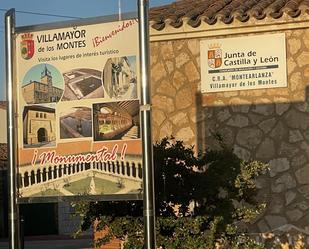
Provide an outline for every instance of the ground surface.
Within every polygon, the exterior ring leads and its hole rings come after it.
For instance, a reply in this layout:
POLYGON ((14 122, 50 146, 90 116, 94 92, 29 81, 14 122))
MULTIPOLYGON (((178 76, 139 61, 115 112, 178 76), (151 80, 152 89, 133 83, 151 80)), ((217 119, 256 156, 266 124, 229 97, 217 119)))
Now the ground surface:
MULTIPOLYGON (((25 249, 77 249, 92 249, 91 243, 91 239, 75 239, 77 240, 71 239, 47 238, 34 240, 36 239, 35 238, 31 238, 30 240, 26 239, 25 244, 25 249)), ((10 247, 9 246, 8 242, 4 241, 0 241, 0 249, 7 249, 10 247)))

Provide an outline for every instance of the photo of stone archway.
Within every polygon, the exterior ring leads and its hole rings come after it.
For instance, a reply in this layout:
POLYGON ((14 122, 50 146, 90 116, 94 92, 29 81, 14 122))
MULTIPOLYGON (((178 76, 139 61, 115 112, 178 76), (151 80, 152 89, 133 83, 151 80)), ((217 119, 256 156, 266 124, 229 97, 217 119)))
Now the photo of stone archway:
POLYGON ((125 56, 121 57, 109 58, 106 63, 103 70, 102 79, 105 91, 110 98, 126 100, 125 99, 137 99, 137 87, 136 64, 136 56, 125 56))
POLYGON ((105 103, 93 104, 93 127, 94 139, 95 141, 114 140, 125 140, 136 139, 140 138, 140 128, 139 105, 139 100, 128 100, 130 101, 125 101, 105 103))
POLYGON ((48 141, 48 133, 46 129, 46 128, 41 127, 41 128, 38 129, 37 134, 38 142, 40 143, 48 141))
POLYGON ((104 98, 104 92, 102 84, 101 76, 101 72, 97 70, 93 69, 85 68, 80 68, 78 69, 73 69, 63 74, 64 79, 65 83, 65 87, 63 96, 61 100, 66 101, 83 99, 104 98))
POLYGON ((92 137, 92 125, 91 108, 85 107, 75 107, 62 111, 60 114, 60 139, 77 138, 92 137))
POLYGON ((55 123, 56 118, 55 115, 55 109, 50 107, 34 105, 35 106, 25 106, 23 112, 23 140, 24 148, 47 147, 54 147, 56 138, 55 123))

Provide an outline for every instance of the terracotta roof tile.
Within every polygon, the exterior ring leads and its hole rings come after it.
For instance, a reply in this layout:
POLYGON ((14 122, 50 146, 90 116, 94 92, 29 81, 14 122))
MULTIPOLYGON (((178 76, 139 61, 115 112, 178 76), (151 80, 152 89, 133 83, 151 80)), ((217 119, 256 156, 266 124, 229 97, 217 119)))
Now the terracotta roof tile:
POLYGON ((261 20, 268 16, 275 19, 282 17, 284 13, 293 18, 298 17, 302 12, 309 14, 309 0, 180 0, 171 4, 152 8, 150 11, 150 19, 152 22, 152 27, 157 30, 162 30, 168 24, 176 28, 181 27, 185 21, 189 25, 194 28, 199 26, 203 22, 213 25, 219 20, 227 24, 229 24, 233 22, 235 18, 242 22, 246 22, 251 18, 261 20))
POLYGON ((295 17, 299 16, 301 12, 301 10, 299 8, 300 4, 306 4, 305 2, 307 2, 307 7, 308 5, 309 7, 309 1, 295 0, 294 1, 290 1, 286 4, 285 9, 290 16, 295 17))
POLYGON ((5 101, 0 101, 0 109, 6 109, 7 107, 7 102, 5 101))

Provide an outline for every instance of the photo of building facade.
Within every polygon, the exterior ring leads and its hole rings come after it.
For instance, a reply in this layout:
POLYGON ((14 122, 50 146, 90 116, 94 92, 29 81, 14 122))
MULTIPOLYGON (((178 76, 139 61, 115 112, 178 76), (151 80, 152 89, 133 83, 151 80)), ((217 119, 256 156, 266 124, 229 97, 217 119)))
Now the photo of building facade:
POLYGON ((55 110, 52 108, 41 106, 25 106, 23 113, 23 133, 24 147, 28 147, 53 146, 56 138, 55 125, 55 110))
POLYGON ((110 98, 125 99, 133 99, 137 98, 136 75, 135 68, 136 60, 134 55, 129 57, 122 57, 112 58, 108 59, 104 67, 103 74, 103 84, 106 91, 110 98))
POLYGON ((130 101, 127 101, 98 104, 94 104, 93 107, 94 141, 111 140, 116 140, 120 139, 125 140, 132 139, 136 139, 140 137, 139 132, 140 128, 139 111, 139 100, 134 100, 130 101))
POLYGON ((32 80, 28 82, 24 82, 22 88, 22 94, 25 101, 29 104, 46 103, 57 102, 60 100, 63 93, 63 89, 60 88, 55 86, 53 80, 53 74, 46 64, 43 66, 44 65, 39 65, 42 71, 41 72, 40 81, 32 80))

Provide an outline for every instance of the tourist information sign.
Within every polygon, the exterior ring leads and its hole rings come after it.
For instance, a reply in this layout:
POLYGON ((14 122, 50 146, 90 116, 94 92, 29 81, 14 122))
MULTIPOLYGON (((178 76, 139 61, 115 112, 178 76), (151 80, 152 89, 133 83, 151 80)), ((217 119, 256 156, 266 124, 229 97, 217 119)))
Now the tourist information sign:
POLYGON ((18 207, 17 203, 65 199, 71 197, 99 200, 117 200, 144 199, 145 249, 155 248, 154 181, 151 130, 151 108, 149 78, 149 27, 148 14, 149 4, 148 0, 138 0, 139 21, 132 19, 115 22, 107 22, 98 18, 72 22, 15 28, 15 10, 11 9, 5 15, 7 96, 8 104, 8 153, 9 217, 10 249, 20 248, 18 207))
POLYGON ((15 39, 17 119, 18 189, 18 196, 20 200, 27 198, 38 201, 42 198, 85 196, 86 197, 103 196, 107 199, 140 199, 142 184, 142 147, 140 131, 140 90, 138 46, 138 19, 108 22, 90 20, 52 25, 24 27, 16 29, 15 39))

